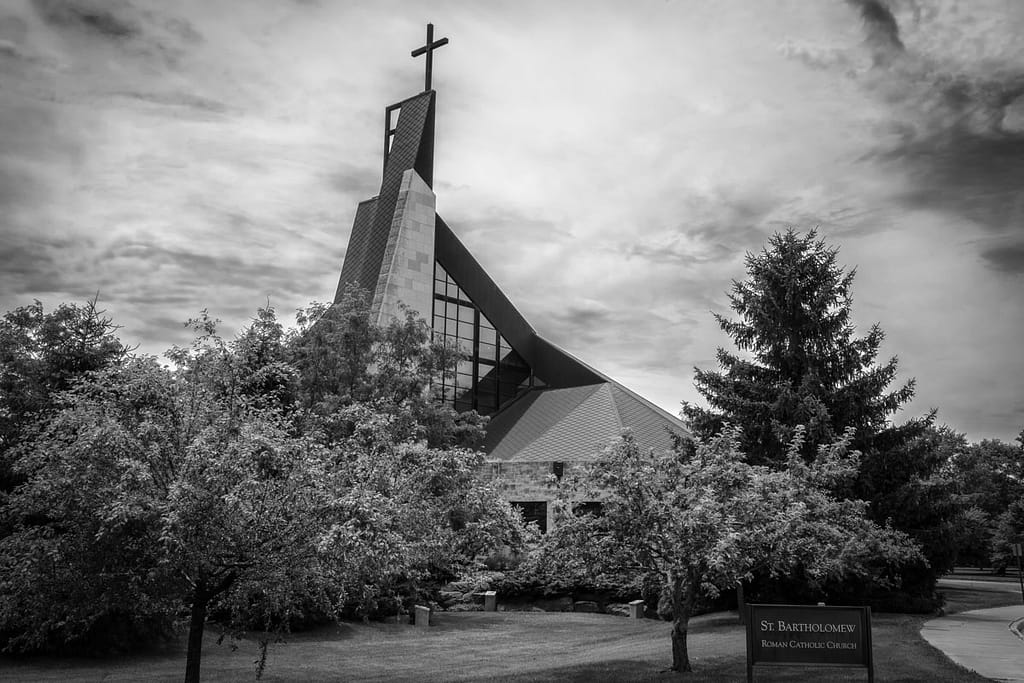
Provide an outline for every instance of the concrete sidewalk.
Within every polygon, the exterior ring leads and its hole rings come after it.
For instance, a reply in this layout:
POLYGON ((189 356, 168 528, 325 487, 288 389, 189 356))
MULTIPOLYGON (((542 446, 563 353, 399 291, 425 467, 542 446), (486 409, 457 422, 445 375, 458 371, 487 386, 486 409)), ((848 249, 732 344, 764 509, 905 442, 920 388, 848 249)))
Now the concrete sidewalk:
POLYGON ((975 610, 951 615, 931 620, 925 623, 921 631, 922 636, 956 663, 985 677, 999 681, 1024 681, 1024 642, 1019 634, 1024 618, 1024 605, 975 610))

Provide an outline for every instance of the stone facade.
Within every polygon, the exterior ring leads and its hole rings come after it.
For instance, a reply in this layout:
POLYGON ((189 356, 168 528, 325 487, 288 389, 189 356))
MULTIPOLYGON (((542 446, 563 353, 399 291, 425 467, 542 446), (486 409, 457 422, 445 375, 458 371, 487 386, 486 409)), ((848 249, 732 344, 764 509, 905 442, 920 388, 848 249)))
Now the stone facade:
MULTIPOLYGON (((481 466, 479 472, 482 478, 500 483, 505 499, 514 503, 546 503, 546 529, 552 529, 555 524, 554 512, 550 503, 555 498, 554 479, 556 461, 488 461, 481 466)), ((567 467, 572 465, 567 463, 567 467)))
POLYGON ((399 305, 403 303, 423 318, 430 319, 433 299, 435 209, 435 194, 412 168, 403 173, 390 232, 383 259, 385 266, 381 270, 373 300, 372 309, 378 325, 385 325, 391 320, 405 318, 399 305))

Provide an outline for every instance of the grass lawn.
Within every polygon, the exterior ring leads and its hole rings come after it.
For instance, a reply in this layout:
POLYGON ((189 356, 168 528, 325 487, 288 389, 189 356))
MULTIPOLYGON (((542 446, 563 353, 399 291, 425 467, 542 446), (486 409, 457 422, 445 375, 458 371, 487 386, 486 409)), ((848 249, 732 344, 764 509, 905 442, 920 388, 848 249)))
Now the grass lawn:
MULTIPOLYGON (((286 643, 271 646, 264 681, 654 681, 745 681, 745 632, 733 612, 699 616, 691 625, 689 644, 694 673, 681 676, 665 671, 670 662, 669 624, 653 620, 635 622, 622 617, 592 614, 523 612, 438 613, 429 631, 399 624, 343 624, 291 636, 286 643)), ((181 680, 184 673, 184 640, 162 652, 114 659, 0 658, 0 681, 110 681, 181 680)), ((873 616, 873 635, 876 676, 878 681, 981 682, 986 680, 953 664, 921 638, 918 631, 926 617, 880 614, 873 616)), ((207 636, 203 659, 203 680, 230 681, 252 679, 257 652, 254 641, 237 641, 236 649, 215 643, 216 633, 207 636)), ((866 681, 866 672, 859 669, 757 669, 755 679, 759 681, 866 681)), ((957 611, 1015 603, 1014 594, 982 593, 946 589, 957 611)))

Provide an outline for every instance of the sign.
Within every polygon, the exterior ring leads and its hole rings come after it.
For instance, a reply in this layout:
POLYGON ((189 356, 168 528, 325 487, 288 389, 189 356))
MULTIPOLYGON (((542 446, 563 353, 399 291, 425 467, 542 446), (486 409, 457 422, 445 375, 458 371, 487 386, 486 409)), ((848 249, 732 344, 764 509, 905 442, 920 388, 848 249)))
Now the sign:
POLYGON ((1014 543, 1012 546, 1012 552, 1013 556, 1018 557, 1022 555, 1022 543, 1014 543))
POLYGON ((870 607, 853 607, 749 604, 747 610, 747 679, 753 681, 753 666, 812 666, 867 667, 869 683, 874 681, 873 668, 870 615, 870 607))

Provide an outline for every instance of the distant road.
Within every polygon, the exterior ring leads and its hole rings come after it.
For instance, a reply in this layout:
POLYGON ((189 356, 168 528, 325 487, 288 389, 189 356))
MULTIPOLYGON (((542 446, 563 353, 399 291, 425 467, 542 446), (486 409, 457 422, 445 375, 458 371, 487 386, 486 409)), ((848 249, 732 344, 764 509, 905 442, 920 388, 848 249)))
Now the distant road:
POLYGON ((943 577, 938 580, 938 588, 956 588, 992 592, 1007 592, 1020 594, 1020 587, 1018 581, 1014 579, 1000 579, 996 580, 982 579, 961 579, 957 578, 943 577))

